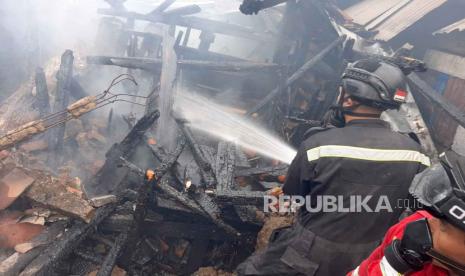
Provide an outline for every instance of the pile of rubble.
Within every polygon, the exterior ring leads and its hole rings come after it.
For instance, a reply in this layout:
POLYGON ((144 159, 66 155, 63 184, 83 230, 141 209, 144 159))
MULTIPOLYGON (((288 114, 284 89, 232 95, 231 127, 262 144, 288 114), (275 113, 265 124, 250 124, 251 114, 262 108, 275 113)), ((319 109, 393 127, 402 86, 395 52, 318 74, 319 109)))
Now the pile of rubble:
POLYGON ((287 166, 241 148, 231 142, 220 141, 191 129, 185 122, 171 116, 169 104, 176 89, 187 87, 206 97, 233 99, 234 111, 259 122, 295 145, 300 143, 307 128, 319 124, 324 112, 336 96, 339 73, 344 66, 342 45, 347 37, 335 32, 326 14, 313 1, 300 1, 299 6, 291 2, 285 12, 281 7, 264 12, 261 29, 194 16, 200 9, 195 5, 169 9, 174 0, 166 0, 156 9, 145 14, 128 11, 122 1, 107 1, 112 8, 98 11, 104 16, 99 27, 98 47, 105 55, 87 57, 87 69, 80 69, 80 78, 76 77, 74 52, 66 51, 61 58, 55 81, 47 71, 38 70, 33 83, 6 102, 10 111, 0 115, 0 131, 7 133, 0 137, 1 160, 0 183, 3 197, 0 226, 0 245, 2 252, 0 271, 2 275, 167 275, 226 275, 255 250, 263 248, 275 227, 291 224, 292 216, 270 216, 262 212, 264 195, 284 182, 287 166), (83 89, 85 82, 105 70, 103 66, 118 67, 131 83, 149 83, 146 95, 139 95, 123 83, 124 93, 114 94, 110 90, 118 78, 102 94, 94 95, 83 89), (214 42, 220 40, 223 35, 252 42, 251 54, 258 56, 264 53, 263 44, 275 49, 272 59, 253 60, 210 51, 214 42), (127 114, 110 111, 85 114, 124 96, 130 99, 131 111, 127 114), (200 29, 199 47, 189 47, 190 33, 200 29), (277 18, 283 18, 280 34, 270 27, 277 18), (150 22, 145 30, 136 29, 135 20, 150 22), (307 22, 305 29, 296 22, 307 22), (175 33, 176 26, 184 29, 175 33))

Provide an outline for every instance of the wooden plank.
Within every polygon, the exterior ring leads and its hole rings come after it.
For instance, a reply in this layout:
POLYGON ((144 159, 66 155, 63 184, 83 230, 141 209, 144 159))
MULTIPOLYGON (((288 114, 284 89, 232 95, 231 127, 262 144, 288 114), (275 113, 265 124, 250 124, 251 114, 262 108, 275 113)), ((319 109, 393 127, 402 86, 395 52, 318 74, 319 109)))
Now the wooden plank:
MULTIPOLYGON (((61 57, 61 63, 59 71, 57 73, 57 91, 55 97, 55 102, 53 108, 54 113, 65 110, 69 103, 70 92, 73 73, 74 58, 72 50, 66 50, 61 57)), ((57 168, 61 165, 61 161, 63 158, 63 153, 65 129, 65 124, 64 124, 49 131, 49 146, 50 154, 48 160, 48 162, 51 168, 57 168)), ((63 119, 63 117, 58 117, 57 120, 63 119)), ((66 117, 66 114, 62 115, 66 117)))
POLYGON ((233 190, 234 179, 235 157, 235 147, 233 143, 223 142, 223 141, 218 143, 218 149, 216 157, 215 169, 215 173, 217 181, 217 185, 216 188, 220 190, 233 190))
POLYGON ((340 45, 345 41, 346 36, 344 35, 334 41, 326 47, 319 53, 308 61, 288 78, 286 82, 283 86, 278 86, 272 91, 262 100, 255 106, 247 112, 246 116, 251 116, 255 113, 259 111, 271 101, 290 86, 295 83, 295 81, 299 80, 305 73, 316 65, 334 49, 340 45))
MULTIPOLYGON (((194 70, 208 70, 217 71, 240 72, 258 71, 271 72, 281 69, 283 67, 276 64, 245 61, 234 61, 230 57, 231 61, 216 61, 194 60, 179 60, 176 65, 181 69, 194 70)), ((119 57, 108 56, 87 56, 87 64, 110 65, 133 69, 138 69, 158 72, 162 71, 163 60, 154 58, 119 57)), ((212 59, 219 60, 228 57, 216 54, 204 53, 207 57, 211 57, 212 59)), ((189 51, 193 54, 193 50, 186 50, 189 51)))
POLYGON ((39 67, 39 68, 36 69, 35 77, 36 93, 36 99, 35 108, 39 109, 40 114, 42 117, 47 115, 51 113, 51 109, 49 100, 49 96, 47 83, 45 73, 43 69, 39 67))
POLYGON ((98 13, 104 15, 115 16, 148 21, 156 23, 162 23, 170 25, 176 25, 194 29, 203 30, 226 35, 235 36, 265 42, 272 42, 275 40, 270 36, 255 32, 253 29, 244 27, 239 25, 192 16, 185 17, 157 15, 147 15, 133 12, 119 11, 112 9, 98 9, 98 13))
POLYGON ((162 55, 162 66, 159 95, 159 103, 160 117, 158 121, 156 133, 156 139, 168 152, 173 150, 175 147, 177 131, 176 123, 172 116, 173 104, 174 104, 175 82, 177 74, 177 63, 178 59, 175 50, 174 52, 175 39, 170 30, 170 26, 164 26, 163 30, 162 55))

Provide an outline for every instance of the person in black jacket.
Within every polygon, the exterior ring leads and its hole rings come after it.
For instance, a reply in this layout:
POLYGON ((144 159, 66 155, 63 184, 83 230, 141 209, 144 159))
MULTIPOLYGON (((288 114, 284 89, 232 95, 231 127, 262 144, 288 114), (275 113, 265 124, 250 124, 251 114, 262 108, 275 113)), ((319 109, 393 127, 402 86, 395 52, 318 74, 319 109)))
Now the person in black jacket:
POLYGON ((264 251, 256 253, 237 267, 238 275, 315 275, 330 276, 344 275, 357 265, 378 245, 387 229, 398 221, 400 214, 408 207, 405 201, 408 197, 408 188, 415 175, 430 164, 429 158, 421 153, 419 144, 409 137, 390 130, 389 125, 380 119, 381 113, 388 109, 397 109, 407 96, 407 86, 405 76, 397 66, 376 59, 358 60, 348 66, 343 75, 337 107, 333 109, 329 120, 340 127, 329 127, 310 130, 309 136, 301 145, 289 169, 283 192, 287 195, 305 196, 305 205, 300 207, 296 221, 292 227, 280 230, 264 251))

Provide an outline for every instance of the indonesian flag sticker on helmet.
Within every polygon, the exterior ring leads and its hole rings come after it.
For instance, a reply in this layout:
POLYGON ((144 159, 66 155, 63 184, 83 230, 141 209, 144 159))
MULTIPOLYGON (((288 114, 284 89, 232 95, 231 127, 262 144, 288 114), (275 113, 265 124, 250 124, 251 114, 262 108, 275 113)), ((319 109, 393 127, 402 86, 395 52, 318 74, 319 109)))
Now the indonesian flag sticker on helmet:
POLYGON ((407 98, 408 92, 399 88, 398 88, 395 93, 394 96, 394 100, 398 102, 405 103, 407 98))

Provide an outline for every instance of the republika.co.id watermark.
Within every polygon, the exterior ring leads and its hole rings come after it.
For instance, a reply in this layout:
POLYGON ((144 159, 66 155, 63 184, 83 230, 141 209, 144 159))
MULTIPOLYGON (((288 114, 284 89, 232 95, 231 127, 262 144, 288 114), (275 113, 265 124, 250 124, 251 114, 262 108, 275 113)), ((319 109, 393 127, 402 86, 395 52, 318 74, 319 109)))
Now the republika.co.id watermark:
POLYGON ((280 196, 266 195, 264 198, 264 203, 263 210, 265 213, 274 212, 284 213, 295 212, 301 208, 305 208, 306 211, 310 213, 316 213, 323 212, 328 213, 332 212, 349 213, 359 213, 366 212, 370 213, 389 212, 394 212, 395 209, 418 208, 422 207, 421 203, 415 200, 405 199, 398 199, 393 202, 387 195, 376 196, 366 195, 368 196, 356 195, 345 196, 339 195, 329 195, 307 196, 306 197, 300 196, 278 195, 280 196))

